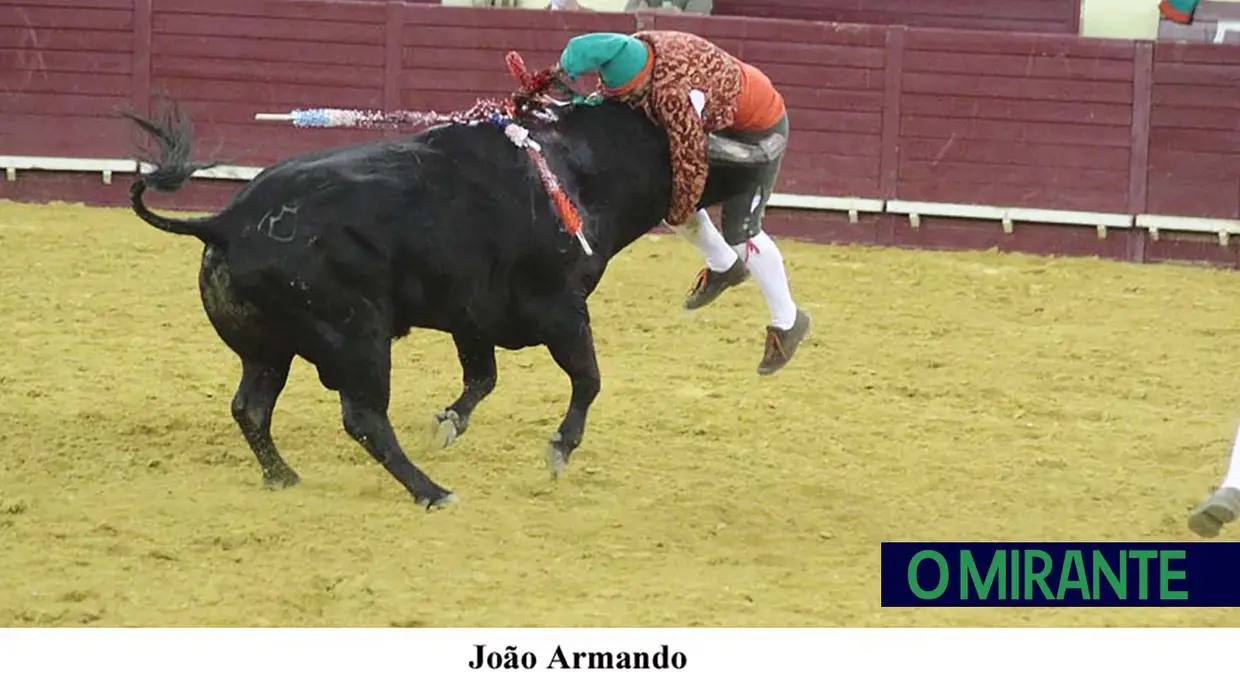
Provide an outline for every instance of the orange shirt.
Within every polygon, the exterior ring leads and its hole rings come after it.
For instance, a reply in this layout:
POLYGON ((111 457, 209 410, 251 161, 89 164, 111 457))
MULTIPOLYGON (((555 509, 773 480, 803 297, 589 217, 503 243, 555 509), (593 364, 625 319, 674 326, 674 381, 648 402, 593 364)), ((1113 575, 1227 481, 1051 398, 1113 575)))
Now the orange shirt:
POLYGON ((737 59, 742 73, 742 86, 734 119, 730 128, 739 131, 761 131, 773 127, 785 113, 786 105, 781 95, 773 86, 769 78, 758 69, 737 59))

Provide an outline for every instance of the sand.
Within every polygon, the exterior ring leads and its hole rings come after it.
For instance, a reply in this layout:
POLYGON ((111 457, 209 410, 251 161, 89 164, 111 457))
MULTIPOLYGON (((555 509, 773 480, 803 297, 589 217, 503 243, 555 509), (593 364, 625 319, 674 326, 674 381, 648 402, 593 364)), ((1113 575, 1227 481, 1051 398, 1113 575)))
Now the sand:
POLYGON ((298 361, 275 414, 274 437, 304 484, 270 493, 228 410, 240 364, 211 331, 196 294, 199 242, 150 229, 124 210, 0 203, 0 550, 0 625, 103 626, 1051 626, 1240 625, 1240 611, 1221 609, 881 609, 879 602, 879 542, 886 540, 1188 541, 1185 513, 1220 480, 1240 410, 1240 378, 1234 353, 1240 342, 1240 279, 1222 270, 1077 259, 782 244, 797 298, 815 319, 815 332, 786 371, 767 379, 756 374, 767 316, 755 284, 739 287, 693 317, 679 307, 699 264, 690 246, 675 238, 646 238, 617 258, 591 303, 604 386, 566 480, 553 484, 541 462, 544 445, 567 405, 568 381, 542 348, 499 354, 499 387, 476 413, 469 432, 448 450, 430 451, 424 442, 428 418, 455 398, 461 377, 449 336, 418 331, 395 347, 393 421, 410 455, 462 500, 456 509, 426 514, 341 429, 337 397, 321 388, 311 367, 298 361))

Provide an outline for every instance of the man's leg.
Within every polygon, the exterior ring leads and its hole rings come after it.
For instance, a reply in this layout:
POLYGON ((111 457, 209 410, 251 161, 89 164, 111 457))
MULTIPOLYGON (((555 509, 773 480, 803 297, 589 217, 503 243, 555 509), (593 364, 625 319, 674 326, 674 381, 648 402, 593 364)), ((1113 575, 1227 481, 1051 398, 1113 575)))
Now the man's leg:
POLYGON ((705 261, 705 268, 699 272, 694 284, 684 302, 685 309, 695 310, 710 304, 729 288, 745 281, 749 276, 749 271, 734 249, 727 243, 704 209, 700 209, 684 225, 672 227, 676 232, 698 248, 705 261))
POLYGON ((1199 536, 1210 538, 1216 537, 1224 526, 1240 517, 1240 431, 1238 431, 1233 447, 1228 470, 1219 489, 1192 511, 1188 520, 1188 527, 1199 536))
MULTIPOLYGON (((768 326, 764 354, 757 371, 764 376, 775 373, 791 360, 798 346, 808 335, 811 323, 809 315, 797 307, 791 295, 782 255, 775 243, 761 228, 766 206, 777 179, 782 160, 782 156, 768 165, 754 168, 754 184, 750 191, 723 202, 721 218, 723 237, 733 248, 755 279, 770 310, 771 320, 768 326)), ((786 120, 776 127, 786 133, 786 120)))

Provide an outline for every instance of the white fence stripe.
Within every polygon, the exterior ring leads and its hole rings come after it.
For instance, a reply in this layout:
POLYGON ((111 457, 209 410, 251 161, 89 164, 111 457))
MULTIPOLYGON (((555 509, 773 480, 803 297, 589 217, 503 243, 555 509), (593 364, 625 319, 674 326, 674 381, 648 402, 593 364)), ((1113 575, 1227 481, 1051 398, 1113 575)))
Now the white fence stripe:
MULTIPOLYGON (((999 222, 1005 232, 1012 233, 1017 222, 1094 227, 1100 237, 1105 237, 1109 229, 1145 228, 1156 241, 1161 231, 1216 235, 1225 246, 1232 235, 1240 235, 1240 220, 1152 215, 1138 215, 1072 210, 1041 209, 849 197, 839 197, 777 193, 770 196, 769 206, 776 208, 847 212, 851 222, 857 222, 861 213, 884 213, 908 216, 912 228, 920 229, 922 217, 936 217, 993 220, 999 222)), ((134 159, 79 158, 0 155, 0 168, 4 169, 7 182, 16 181, 18 171, 88 172, 100 174, 105 184, 110 184, 114 173, 131 174, 139 167, 134 159)), ((246 181, 255 177, 264 168, 222 165, 194 173, 196 178, 246 181)))

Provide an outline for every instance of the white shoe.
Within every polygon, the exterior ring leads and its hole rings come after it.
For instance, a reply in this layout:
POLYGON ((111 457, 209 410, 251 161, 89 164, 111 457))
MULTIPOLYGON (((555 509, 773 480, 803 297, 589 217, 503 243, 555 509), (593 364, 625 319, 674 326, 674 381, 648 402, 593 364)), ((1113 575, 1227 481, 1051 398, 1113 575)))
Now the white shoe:
POLYGON ((1240 514, 1240 489, 1228 487, 1220 489, 1199 505, 1190 514, 1188 520, 1188 527, 1199 536, 1207 538, 1217 537, 1223 526, 1234 521, 1240 514))

